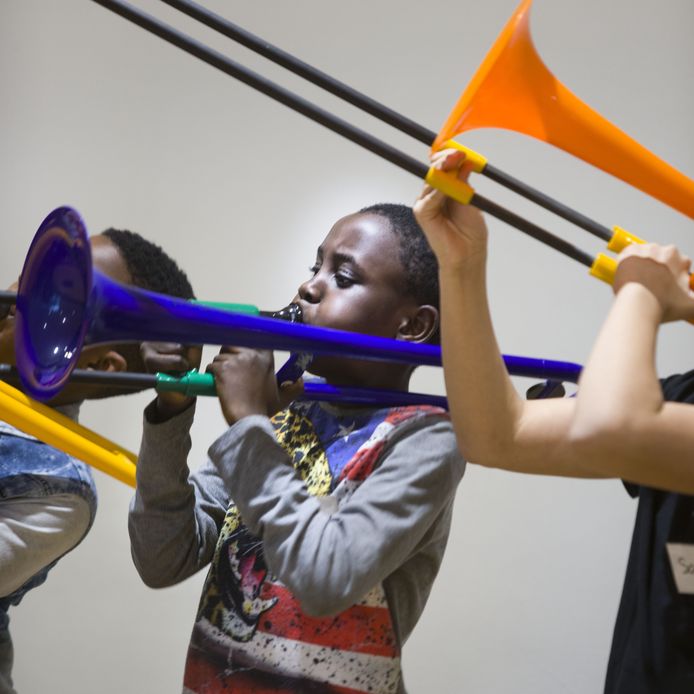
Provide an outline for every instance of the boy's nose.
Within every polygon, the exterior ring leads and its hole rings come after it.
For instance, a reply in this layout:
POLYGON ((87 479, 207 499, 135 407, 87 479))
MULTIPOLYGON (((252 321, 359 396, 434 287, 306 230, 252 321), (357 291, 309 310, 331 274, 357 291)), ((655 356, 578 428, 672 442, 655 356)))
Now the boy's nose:
POLYGON ((298 289, 300 298, 309 303, 315 303, 319 302, 322 293, 321 284, 317 277, 313 277, 300 285, 299 290, 298 289))

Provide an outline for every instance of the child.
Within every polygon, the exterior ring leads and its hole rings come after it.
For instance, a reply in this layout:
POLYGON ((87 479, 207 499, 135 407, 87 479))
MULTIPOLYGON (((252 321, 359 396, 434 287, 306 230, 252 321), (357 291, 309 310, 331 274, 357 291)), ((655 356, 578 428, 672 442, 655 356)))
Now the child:
MULTIPOLYGON (((230 427, 209 448, 209 459, 192 475, 186 464, 194 408, 187 401, 171 401, 161 394, 145 411, 144 434, 137 471, 137 487, 130 514, 131 550, 140 575, 152 587, 167 586, 185 579, 211 562, 189 648, 184 678, 185 692, 404 692, 399 652, 420 616, 440 564, 449 531, 454 493, 464 468, 446 412, 433 407, 349 408, 321 403, 294 402, 282 410, 270 353, 226 347, 208 368, 215 376, 222 411, 230 427)), ((338 220, 320 247, 309 279, 300 286, 296 299, 306 323, 417 342, 435 340, 438 320, 435 260, 409 208, 398 205, 376 205, 338 220)), ((317 355, 309 368, 332 384, 406 389, 413 366, 317 355)))
MULTIPOLYGON (((657 331, 660 322, 694 317, 694 301, 688 287, 690 262, 671 247, 632 246, 621 254, 614 284, 616 298, 580 379, 577 399, 524 401, 516 393, 502 364, 489 313, 485 289, 486 229, 479 211, 455 203, 427 186, 415 206, 416 215, 439 260, 444 371, 451 414, 461 450, 470 462, 517 471, 581 477, 616 477, 624 479, 629 494, 640 497, 631 551, 608 667, 605 692, 611 694, 681 694, 694 691, 694 471, 691 461, 694 429, 694 372, 657 381, 654 356, 657 331)), ((435 155, 434 164, 444 170, 466 172, 462 154, 446 151, 435 155)))
MULTIPOLYGON (((11 674, 13 651, 9 630, 9 606, 18 604, 27 592, 45 581, 49 570, 84 538, 92 524, 96 509, 96 490, 89 466, 0 421, 0 693, 14 693, 11 674)), ((185 275, 160 248, 129 231, 111 229, 90 238, 94 268, 117 281, 186 298, 193 298, 192 290, 185 275)), ((82 351, 78 366, 102 371, 145 370, 136 344, 88 346, 82 351)), ((62 412, 76 420, 82 399, 105 397, 115 394, 113 390, 98 386, 73 385, 67 388, 52 405, 60 403, 62 412)), ((0 361, 14 364, 14 330, 15 308, 11 308, 0 320, 0 361)))

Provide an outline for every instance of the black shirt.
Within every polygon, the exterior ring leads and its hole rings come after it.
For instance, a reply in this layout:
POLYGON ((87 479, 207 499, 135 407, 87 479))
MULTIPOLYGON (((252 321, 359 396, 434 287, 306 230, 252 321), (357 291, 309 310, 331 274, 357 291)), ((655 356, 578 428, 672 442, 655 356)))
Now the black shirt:
MULTIPOLYGON (((694 496, 678 494, 627 484, 628 493, 639 498, 637 513, 623 591, 615 627, 605 686, 605 694, 694 694, 694 592, 680 592, 676 584, 674 570, 680 576, 694 570, 694 496), (683 544, 685 554, 677 555, 683 544)), ((669 377, 662 382, 665 400, 694 403, 694 370, 686 374, 669 377)))

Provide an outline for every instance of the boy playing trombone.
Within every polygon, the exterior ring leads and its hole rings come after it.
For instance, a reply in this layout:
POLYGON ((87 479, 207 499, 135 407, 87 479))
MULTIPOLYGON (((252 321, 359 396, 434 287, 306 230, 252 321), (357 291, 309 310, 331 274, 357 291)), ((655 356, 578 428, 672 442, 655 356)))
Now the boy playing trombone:
MULTIPOLYGON (((222 411, 230 427, 209 448, 209 459, 192 475, 186 467, 194 409, 191 401, 162 394, 145 411, 145 428, 137 472, 137 491, 130 510, 132 556, 145 583, 157 588, 179 582, 211 563, 191 638, 184 678, 185 692, 404 692, 399 653, 423 610, 448 537, 454 493, 464 468, 446 412, 426 405, 378 409, 295 402, 283 409, 280 401, 292 392, 277 390, 271 353, 226 347, 208 368, 214 375, 222 411)), ((309 279, 300 286, 296 298, 307 324, 417 342, 438 339, 438 295, 435 260, 409 207, 379 204, 338 220, 319 248, 309 279)), ((331 384, 407 390, 413 366, 317 355, 309 370, 331 384)), ((174 368, 189 367, 183 356, 174 368)), ((160 363, 153 357, 150 368, 160 370, 160 363)))

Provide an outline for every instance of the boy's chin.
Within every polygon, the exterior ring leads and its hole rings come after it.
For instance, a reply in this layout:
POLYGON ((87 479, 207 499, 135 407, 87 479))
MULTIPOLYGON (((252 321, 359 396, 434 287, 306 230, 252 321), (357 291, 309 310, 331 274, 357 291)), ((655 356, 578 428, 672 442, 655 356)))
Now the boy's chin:
POLYGON ((344 357, 320 356, 315 355, 307 371, 308 374, 323 379, 327 382, 337 385, 346 385, 359 380, 358 367, 355 369, 359 362, 346 360, 344 357))
POLYGON ((386 388, 395 388, 399 382, 399 369, 393 369, 392 365, 387 365, 383 362, 368 360, 347 359, 339 357, 321 356, 323 357, 315 357, 306 372, 325 380, 329 385, 349 387, 386 388))

